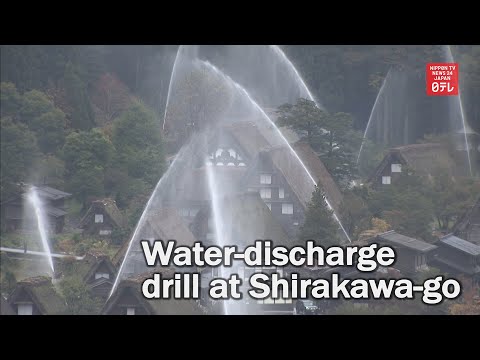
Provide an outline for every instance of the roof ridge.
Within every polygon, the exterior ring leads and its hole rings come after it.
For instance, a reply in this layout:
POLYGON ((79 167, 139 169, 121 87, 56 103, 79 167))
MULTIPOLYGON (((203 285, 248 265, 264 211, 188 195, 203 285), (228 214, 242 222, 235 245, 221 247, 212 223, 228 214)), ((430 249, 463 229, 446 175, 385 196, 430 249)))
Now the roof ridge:
POLYGON ((30 286, 38 286, 46 284, 51 284, 51 277, 40 275, 41 276, 36 276, 23 279, 17 283, 20 284, 30 286))

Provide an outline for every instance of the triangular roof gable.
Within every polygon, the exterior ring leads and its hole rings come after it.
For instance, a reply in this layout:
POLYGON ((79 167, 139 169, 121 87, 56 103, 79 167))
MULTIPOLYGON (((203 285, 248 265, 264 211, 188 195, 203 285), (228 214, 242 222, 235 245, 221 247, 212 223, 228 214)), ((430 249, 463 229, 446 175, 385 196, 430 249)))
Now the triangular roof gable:
POLYGON ((209 144, 208 149, 209 153, 212 151, 216 151, 218 147, 226 147, 234 149, 241 157, 245 163, 251 160, 254 155, 251 150, 246 148, 245 143, 239 135, 234 132, 234 128, 230 126, 222 126, 209 140, 209 144))
POLYGON ((406 159, 403 157, 401 153, 390 150, 384 157, 380 163, 376 168, 373 174, 369 179, 368 181, 371 182, 375 181, 376 178, 381 175, 387 166, 392 163, 400 163, 404 166, 408 166, 406 159))
POLYGON ((127 294, 129 294, 135 298, 140 305, 144 308, 148 315, 153 314, 153 309, 143 297, 140 293, 137 288, 130 285, 132 284, 127 284, 123 280, 119 285, 118 289, 112 295, 106 302, 102 311, 102 314, 108 314, 110 310, 114 307, 119 300, 127 294))
POLYGON ((17 286, 14 290, 12 294, 10 295, 9 300, 8 300, 11 305, 17 304, 21 298, 21 303, 26 296, 29 299, 42 315, 45 314, 45 310, 42 305, 34 294, 29 287, 21 284, 19 286, 17 283, 17 286))
POLYGON ((239 145, 248 156, 251 160, 258 154, 258 152, 270 146, 267 140, 262 134, 256 124, 252 122, 243 121, 236 123, 232 124, 224 128, 233 136, 233 137, 239 145))
POLYGON ((109 270, 114 277, 116 273, 116 269, 110 259, 106 256, 101 256, 103 257, 98 258, 90 268, 88 272, 85 274, 84 279, 88 283, 95 274, 100 266, 105 265, 109 270))
POLYGON ((105 215, 107 215, 111 221, 119 227, 123 227, 125 224, 125 220, 119 209, 116 206, 115 202, 111 199, 105 199, 101 200, 94 200, 84 216, 80 221, 77 227, 79 228, 83 228, 88 225, 91 221, 94 221, 94 217, 96 209, 102 209, 105 215))
POLYGON ((66 303, 55 290, 50 278, 43 276, 37 276, 39 277, 28 278, 20 281, 9 299, 10 304, 14 303, 22 294, 26 294, 37 308, 41 314, 62 314, 66 309, 66 303))

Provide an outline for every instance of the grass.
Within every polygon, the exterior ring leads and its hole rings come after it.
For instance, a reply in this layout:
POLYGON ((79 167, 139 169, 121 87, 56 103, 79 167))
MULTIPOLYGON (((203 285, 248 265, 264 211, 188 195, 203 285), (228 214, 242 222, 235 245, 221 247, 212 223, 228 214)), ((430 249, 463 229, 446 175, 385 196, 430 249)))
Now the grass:
POLYGON ((0 243, 2 247, 18 248, 23 249, 26 240, 27 243, 27 250, 43 251, 42 245, 39 236, 36 236, 34 232, 30 233, 26 232, 19 232, 17 233, 8 233, 0 235, 0 243))

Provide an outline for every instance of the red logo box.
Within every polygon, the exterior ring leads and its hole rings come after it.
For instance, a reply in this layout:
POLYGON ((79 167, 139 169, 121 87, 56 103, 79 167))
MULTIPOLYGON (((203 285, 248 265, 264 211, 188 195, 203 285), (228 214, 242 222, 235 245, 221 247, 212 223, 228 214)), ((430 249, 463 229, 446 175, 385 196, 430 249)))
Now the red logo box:
POLYGON ((426 66, 426 92, 428 96, 453 96, 458 95, 458 70, 459 68, 458 63, 428 63, 426 66))

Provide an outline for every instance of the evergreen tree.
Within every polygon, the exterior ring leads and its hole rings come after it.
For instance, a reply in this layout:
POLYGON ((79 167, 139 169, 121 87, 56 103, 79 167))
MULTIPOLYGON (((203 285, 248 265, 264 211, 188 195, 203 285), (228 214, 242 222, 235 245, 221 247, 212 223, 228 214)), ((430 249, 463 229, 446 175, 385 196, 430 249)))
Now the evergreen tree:
POLYGON ((163 145, 160 129, 161 129, 159 122, 156 118, 155 113, 137 100, 130 108, 114 121, 112 141, 117 150, 117 166, 125 170, 128 175, 134 178, 143 179, 153 186, 158 182, 164 170, 165 164, 163 145))
POLYGON ((314 240, 316 243, 326 247, 340 244, 338 235, 339 227, 333 218, 331 210, 326 205, 324 192, 319 188, 317 186, 313 193, 311 201, 305 214, 305 221, 300 230, 300 241, 303 243, 309 240, 314 240))
POLYGON ((72 63, 68 63, 65 68, 64 83, 69 103, 72 108, 72 112, 70 115, 71 121, 71 125, 74 129, 85 130, 89 130, 95 126, 94 114, 93 112, 88 94, 87 87, 85 83, 78 74, 78 69, 72 63))
POLYGON ((352 120, 350 115, 345 113, 337 113, 331 114, 317 107, 313 101, 306 99, 299 99, 296 104, 285 104, 279 107, 278 112, 279 116, 278 123, 281 126, 285 126, 294 130, 307 141, 318 154, 333 177, 339 181, 345 186, 356 177, 357 173, 356 162, 358 151, 360 147, 363 135, 360 132, 353 130, 352 120))
POLYGON ((24 124, 19 123, 15 123, 9 118, 4 118, 0 120, 1 126, 0 156, 1 160, 0 165, 1 170, 0 174, 1 192, 2 199, 8 196, 14 188, 16 183, 21 181, 25 182, 29 180, 29 177, 33 175, 32 167, 34 166, 39 154, 36 139, 34 133, 29 130, 24 124))
POLYGON ((104 182, 105 170, 110 164, 114 148, 110 141, 104 135, 99 129, 92 129, 91 131, 85 132, 72 133, 67 137, 63 148, 63 152, 66 168, 66 177, 70 191, 81 201, 85 208, 87 205, 87 199, 91 196, 102 196, 104 193, 104 182))

